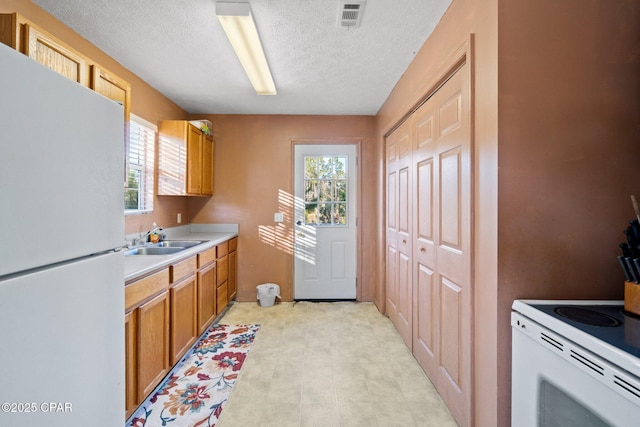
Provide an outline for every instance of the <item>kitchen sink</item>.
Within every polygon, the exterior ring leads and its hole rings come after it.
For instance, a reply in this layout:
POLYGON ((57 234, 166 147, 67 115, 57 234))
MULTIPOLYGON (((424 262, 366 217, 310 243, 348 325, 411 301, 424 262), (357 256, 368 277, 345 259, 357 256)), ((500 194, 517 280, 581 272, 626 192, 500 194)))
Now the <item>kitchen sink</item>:
POLYGON ((186 249, 187 248, 181 247, 140 247, 136 248, 130 249, 125 252, 125 256, 138 255, 167 255, 176 253, 186 249))
POLYGON ((205 242, 205 241, 166 240, 158 243, 149 243, 143 246, 130 249, 124 252, 126 256, 145 255, 168 255, 176 253, 205 242))
POLYGON ((192 247, 200 244, 205 241, 188 241, 170 240, 166 240, 152 245, 155 247, 166 248, 176 248, 174 247, 187 248, 192 247))

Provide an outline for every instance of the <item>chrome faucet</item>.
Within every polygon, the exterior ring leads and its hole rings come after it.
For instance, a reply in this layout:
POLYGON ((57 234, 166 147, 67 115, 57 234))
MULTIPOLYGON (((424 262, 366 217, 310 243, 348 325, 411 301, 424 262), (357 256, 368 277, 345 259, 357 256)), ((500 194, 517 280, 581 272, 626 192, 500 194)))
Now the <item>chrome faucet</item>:
MULTIPOLYGON (((149 236, 154 233, 163 230, 163 228, 159 226, 154 222, 152 225, 153 228, 145 233, 141 233, 138 239, 134 239, 133 243, 132 241, 133 246, 137 246, 145 244, 149 239, 149 236)), ((164 239, 162 235, 160 240, 164 239)))

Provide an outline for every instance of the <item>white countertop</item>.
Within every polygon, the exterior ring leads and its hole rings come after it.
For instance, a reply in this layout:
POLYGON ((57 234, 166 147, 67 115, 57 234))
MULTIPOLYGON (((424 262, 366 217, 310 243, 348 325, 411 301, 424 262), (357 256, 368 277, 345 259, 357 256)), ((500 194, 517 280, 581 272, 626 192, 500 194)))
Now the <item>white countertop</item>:
POLYGON ((198 240, 205 241, 204 243, 191 247, 177 253, 166 255, 137 255, 125 256, 124 267, 124 277, 125 283, 137 277, 143 276, 183 259, 187 258, 230 239, 234 237, 238 236, 238 226, 234 224, 193 224, 189 226, 183 226, 163 230, 162 233, 166 234, 166 240, 198 240))

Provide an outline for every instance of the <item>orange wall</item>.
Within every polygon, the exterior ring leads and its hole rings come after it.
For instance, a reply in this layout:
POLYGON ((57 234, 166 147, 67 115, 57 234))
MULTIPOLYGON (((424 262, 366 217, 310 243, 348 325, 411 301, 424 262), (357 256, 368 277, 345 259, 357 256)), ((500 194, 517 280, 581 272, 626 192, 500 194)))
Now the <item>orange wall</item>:
POLYGON ((507 391, 510 383, 510 360, 511 332, 508 327, 511 301, 516 298, 562 299, 622 299, 624 278, 616 259, 620 252, 617 245, 625 240, 623 230, 634 215, 629 195, 640 193, 640 166, 640 3, 636 0, 609 1, 605 0, 542 0, 534 3, 526 1, 501 1, 499 8, 499 175, 498 194, 499 205, 498 326, 498 357, 505 362, 499 374, 499 384, 507 391))
MULTIPOLYGON (((84 55, 95 61, 111 72, 129 82, 131 86, 131 112, 153 123, 163 119, 186 119, 186 112, 116 61, 82 37, 30 1, 22 0, 1 0, 0 5, 0 13, 11 13, 16 12, 22 15, 84 55)), ((150 230, 152 222, 156 222, 165 227, 177 226, 174 211, 180 211, 187 217, 187 202, 185 197, 156 197, 154 213, 150 214, 125 216, 125 234, 134 233, 150 230)))
POLYGON ((358 299, 372 301, 375 276, 375 247, 368 237, 374 233, 377 221, 375 206, 376 198, 375 174, 378 166, 375 160, 374 120, 373 116, 293 116, 271 115, 199 115, 192 118, 208 118, 213 124, 215 143, 214 194, 211 198, 190 198, 189 203, 190 220, 195 223, 239 223, 238 301, 256 301, 256 285, 267 282, 280 284, 283 300, 291 300, 293 296, 292 281, 293 263, 292 248, 292 208, 291 199, 293 191, 292 140, 311 140, 325 143, 361 141, 360 167, 362 196, 359 229, 367 244, 360 245, 361 259, 358 278, 358 299), (273 223, 274 212, 285 212, 285 221, 280 224, 273 223))

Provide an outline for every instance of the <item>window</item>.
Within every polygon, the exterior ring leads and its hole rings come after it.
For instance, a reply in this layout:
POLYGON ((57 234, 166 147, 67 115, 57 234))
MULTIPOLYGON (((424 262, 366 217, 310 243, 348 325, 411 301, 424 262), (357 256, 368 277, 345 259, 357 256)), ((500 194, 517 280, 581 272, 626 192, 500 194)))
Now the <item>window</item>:
POLYGON ((304 183, 305 193, 305 224, 320 226, 347 226, 347 156, 320 156, 318 157, 304 157, 305 167, 304 183))
POLYGON ((130 132, 128 152, 128 176, 124 194, 125 214, 149 212, 153 211, 154 179, 154 155, 155 139, 158 127, 132 114, 130 124, 130 132))

